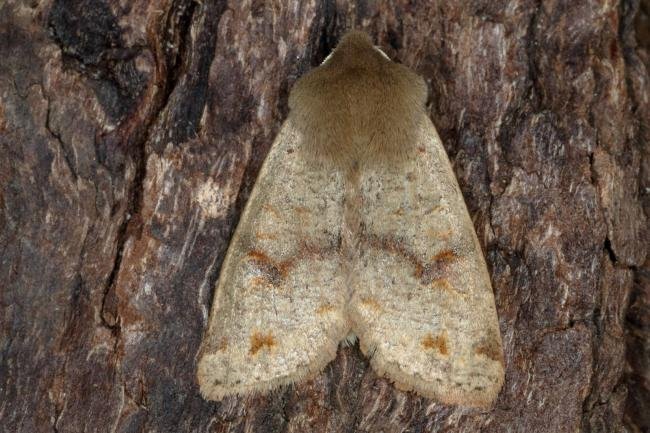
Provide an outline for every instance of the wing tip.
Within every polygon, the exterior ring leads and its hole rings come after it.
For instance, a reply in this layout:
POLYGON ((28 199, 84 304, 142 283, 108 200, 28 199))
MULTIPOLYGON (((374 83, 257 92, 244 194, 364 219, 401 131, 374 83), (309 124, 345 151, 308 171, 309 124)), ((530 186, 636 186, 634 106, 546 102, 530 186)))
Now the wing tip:
POLYGON ((373 370, 380 376, 384 377, 393 383, 396 389, 401 391, 412 392, 445 405, 452 405, 475 408, 488 409, 492 407, 498 396, 503 385, 503 374, 496 378, 496 381, 488 386, 475 387, 471 389, 464 389, 453 384, 432 382, 423 380, 421 377, 417 377, 401 372, 395 367, 389 364, 379 365, 371 360, 373 366, 373 370))
POLYGON ((441 381, 428 381, 419 376, 404 372, 398 365, 383 358, 381 354, 369 348, 362 347, 362 351, 370 357, 370 363, 374 372, 379 376, 388 379, 399 391, 413 392, 421 396, 443 404, 484 409, 488 409, 493 406, 503 386, 505 379, 504 365, 499 362, 497 371, 487 377, 491 378, 491 383, 469 387, 464 387, 460 384, 441 381))
POLYGON ((219 366, 224 353, 212 352, 204 353, 198 362, 196 376, 200 393, 205 400, 214 401, 220 401, 228 397, 245 397, 267 393, 283 386, 310 380, 319 375, 330 362, 336 358, 339 341, 330 340, 328 346, 321 351, 307 364, 300 365, 288 374, 280 375, 267 378, 255 378, 245 382, 241 380, 227 382, 228 377, 219 366))

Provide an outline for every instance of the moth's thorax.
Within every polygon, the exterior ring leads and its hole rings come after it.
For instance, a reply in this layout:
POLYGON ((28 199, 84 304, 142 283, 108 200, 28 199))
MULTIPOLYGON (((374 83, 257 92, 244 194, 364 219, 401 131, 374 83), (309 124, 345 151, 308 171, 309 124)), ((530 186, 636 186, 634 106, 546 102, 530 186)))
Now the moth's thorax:
POLYGON ((426 86, 421 78, 403 66, 389 60, 373 46, 366 36, 352 34, 344 39, 328 60, 298 81, 291 92, 289 104, 291 110, 289 120, 305 142, 304 150, 310 158, 346 168, 356 162, 362 165, 381 163, 393 164, 413 155, 414 134, 427 119, 425 114, 426 86))

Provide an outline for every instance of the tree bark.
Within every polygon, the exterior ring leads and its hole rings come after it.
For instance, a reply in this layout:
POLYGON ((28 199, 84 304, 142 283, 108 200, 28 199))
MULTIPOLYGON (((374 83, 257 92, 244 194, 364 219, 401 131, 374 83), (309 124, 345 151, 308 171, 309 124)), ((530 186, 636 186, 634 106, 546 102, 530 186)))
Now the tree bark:
POLYGON ((8 432, 576 432, 649 431, 650 263, 648 259, 647 216, 650 212, 650 52, 647 2, 594 0, 426 1, 246 1, 136 0, 132 2, 85 0, 6 1, 0 4, 0 430, 8 432), (506 357, 506 383, 492 410, 448 407, 393 388, 388 381, 375 375, 357 346, 340 348, 337 358, 315 379, 268 394, 208 403, 201 398, 195 379, 196 357, 224 254, 261 164, 287 112, 287 95, 296 79, 323 60, 347 28, 364 28, 390 57, 421 73, 429 87, 428 109, 448 151, 490 267, 506 357))

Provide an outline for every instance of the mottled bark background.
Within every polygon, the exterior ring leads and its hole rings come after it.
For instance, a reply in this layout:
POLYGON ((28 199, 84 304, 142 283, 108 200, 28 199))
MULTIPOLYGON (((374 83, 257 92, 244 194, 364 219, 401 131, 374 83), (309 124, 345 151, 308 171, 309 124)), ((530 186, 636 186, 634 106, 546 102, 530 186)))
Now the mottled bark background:
POLYGON ((647 230, 650 201, 650 2, 634 0, 300 1, 82 0, 0 1, 0 431, 7 432, 579 432, 650 432, 650 270, 647 230), (207 321, 214 287, 228 243, 261 164, 287 112, 287 93, 297 78, 324 59, 345 30, 353 27, 367 30, 388 55, 424 75, 429 87, 429 111, 448 151, 486 255, 492 276, 506 355, 506 383, 493 409, 485 411, 448 407, 397 390, 370 370, 358 347, 340 348, 337 359, 316 379, 266 396, 207 402, 200 397, 195 379, 196 352, 207 321))

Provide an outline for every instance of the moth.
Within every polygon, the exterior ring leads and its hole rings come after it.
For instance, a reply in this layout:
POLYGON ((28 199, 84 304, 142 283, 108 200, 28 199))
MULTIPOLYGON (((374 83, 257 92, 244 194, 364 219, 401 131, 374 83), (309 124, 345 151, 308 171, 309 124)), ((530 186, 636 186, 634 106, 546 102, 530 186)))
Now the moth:
POLYGON ((504 382, 503 350, 492 288, 483 255, 461 192, 438 135, 426 112, 427 87, 423 79, 402 65, 393 62, 361 31, 349 32, 323 63, 296 82, 289 98, 290 113, 269 152, 227 251, 215 292, 209 323, 200 349, 197 376, 202 396, 215 401, 230 395, 259 393, 316 376, 336 356, 338 344, 353 332, 375 373, 392 381, 398 389, 409 390, 442 403, 469 406, 490 406, 504 382))

